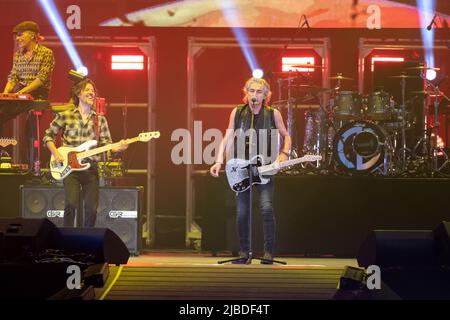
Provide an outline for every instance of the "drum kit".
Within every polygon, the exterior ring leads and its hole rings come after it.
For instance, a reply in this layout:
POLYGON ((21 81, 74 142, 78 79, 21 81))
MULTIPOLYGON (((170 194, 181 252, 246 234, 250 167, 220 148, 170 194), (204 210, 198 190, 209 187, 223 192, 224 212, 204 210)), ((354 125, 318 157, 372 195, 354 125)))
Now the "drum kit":
MULTIPOLYGON (((444 150, 438 146, 438 117, 439 99, 449 101, 448 97, 423 76, 402 74, 390 77, 400 79, 401 100, 397 103, 391 94, 382 90, 365 95, 355 91, 341 90, 343 82, 350 82, 354 79, 339 74, 330 78, 336 82, 332 89, 301 83, 294 83, 297 78, 295 73, 290 74, 279 82, 279 97, 281 97, 282 87, 287 82, 287 99, 279 101, 278 105, 287 108, 287 129, 293 140, 291 157, 295 158, 305 154, 321 155, 323 160, 305 165, 326 173, 340 173, 349 175, 362 174, 392 176, 414 174, 411 170, 412 164, 419 162, 426 164, 423 174, 435 176, 450 162, 444 150), (407 79, 423 78, 427 89, 423 92, 423 114, 418 116, 423 118, 424 128, 421 128, 422 136, 416 138, 412 136, 416 117, 405 99, 406 92, 413 94, 418 92, 407 91, 407 79), (296 144, 295 119, 292 112, 296 105, 317 98, 320 108, 306 110, 303 144, 296 144), (430 126, 427 122, 427 111, 431 96, 434 100, 434 123, 430 126), (413 147, 408 148, 407 141, 413 141, 413 147), (440 164, 437 157, 441 157, 440 164)), ((429 67, 414 67, 424 73, 429 67)), ((320 67, 308 65, 304 68, 320 67)), ((304 76, 301 80, 308 79, 304 76)))

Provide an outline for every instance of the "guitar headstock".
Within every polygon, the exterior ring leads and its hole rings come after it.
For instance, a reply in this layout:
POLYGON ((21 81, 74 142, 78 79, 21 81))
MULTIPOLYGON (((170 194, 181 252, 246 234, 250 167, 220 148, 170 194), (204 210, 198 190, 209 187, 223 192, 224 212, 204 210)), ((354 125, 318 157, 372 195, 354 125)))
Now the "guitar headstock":
POLYGON ((160 137, 160 132, 158 131, 154 131, 152 132, 148 132, 140 133, 138 137, 140 142, 147 142, 152 139, 155 139, 160 137))
POLYGON ((13 139, 4 138, 0 138, 0 147, 5 147, 9 145, 11 145, 15 146, 17 144, 17 140, 13 139))

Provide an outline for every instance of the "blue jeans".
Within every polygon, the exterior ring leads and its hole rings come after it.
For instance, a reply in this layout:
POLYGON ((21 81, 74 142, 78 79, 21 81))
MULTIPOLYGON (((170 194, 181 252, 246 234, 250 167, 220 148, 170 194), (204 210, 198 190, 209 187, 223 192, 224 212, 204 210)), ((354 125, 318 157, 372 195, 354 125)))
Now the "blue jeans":
MULTIPOLYGON (((273 254, 275 231, 275 221, 273 213, 273 208, 272 204, 273 200, 273 192, 274 186, 273 179, 270 179, 269 183, 261 185, 259 184, 254 185, 253 188, 257 190, 259 194, 259 208, 262 215, 263 221, 264 245, 264 251, 273 254)), ((244 192, 238 193, 236 198, 237 206, 237 227, 239 238, 241 252, 250 252, 250 240, 249 236, 250 232, 249 217, 249 204, 250 188, 244 192)), ((254 216, 254 212, 252 212, 252 220, 254 216)))

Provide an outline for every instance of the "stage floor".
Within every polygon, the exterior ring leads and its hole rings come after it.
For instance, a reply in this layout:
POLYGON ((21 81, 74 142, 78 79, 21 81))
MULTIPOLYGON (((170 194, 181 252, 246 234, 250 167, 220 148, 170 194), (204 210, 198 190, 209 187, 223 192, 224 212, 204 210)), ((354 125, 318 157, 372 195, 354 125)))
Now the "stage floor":
POLYGON ((104 287, 96 290, 96 299, 115 300, 261 300, 331 299, 335 293, 339 279, 345 266, 357 266, 356 259, 312 258, 275 257, 275 259, 287 262, 287 264, 260 265, 259 260, 253 260, 251 265, 239 265, 228 263, 218 265, 218 261, 230 259, 230 255, 213 257, 209 254, 168 252, 148 252, 136 257, 130 258, 128 264, 122 267, 110 266, 110 274, 104 287))

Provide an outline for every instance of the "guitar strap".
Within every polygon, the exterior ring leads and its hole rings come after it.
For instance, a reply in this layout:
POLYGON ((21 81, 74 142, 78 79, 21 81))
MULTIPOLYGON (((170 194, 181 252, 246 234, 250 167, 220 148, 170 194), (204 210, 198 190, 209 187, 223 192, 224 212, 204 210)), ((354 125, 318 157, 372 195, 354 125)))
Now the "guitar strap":
POLYGON ((99 123, 98 114, 95 115, 94 124, 94 128, 96 136, 96 139, 99 143, 99 123))

